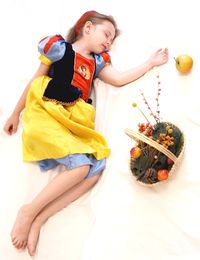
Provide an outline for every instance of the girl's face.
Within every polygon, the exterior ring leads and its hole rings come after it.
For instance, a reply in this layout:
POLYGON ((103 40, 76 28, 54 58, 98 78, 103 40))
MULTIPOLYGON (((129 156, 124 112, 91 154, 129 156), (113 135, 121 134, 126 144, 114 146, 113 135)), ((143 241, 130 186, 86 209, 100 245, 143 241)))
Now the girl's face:
POLYGON ((115 28, 111 22, 107 21, 103 21, 101 24, 93 25, 93 27, 91 29, 91 33, 90 35, 92 47, 94 49, 93 52, 98 53, 104 52, 110 49, 112 43, 115 37, 115 28))

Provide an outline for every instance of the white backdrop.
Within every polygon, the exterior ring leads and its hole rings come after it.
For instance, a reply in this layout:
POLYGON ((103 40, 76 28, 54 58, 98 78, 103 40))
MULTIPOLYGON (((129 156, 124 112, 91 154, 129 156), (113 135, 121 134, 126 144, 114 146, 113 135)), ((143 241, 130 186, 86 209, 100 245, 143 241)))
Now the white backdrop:
POLYGON ((114 16, 123 34, 115 42, 111 52, 112 62, 118 70, 124 70, 142 63, 155 50, 160 47, 169 47, 169 63, 160 68, 156 68, 134 83, 128 85, 121 89, 116 89, 97 81, 96 88, 97 100, 97 127, 105 136, 112 151, 107 168, 101 181, 89 196, 84 197, 66 210, 59 213, 46 224, 40 239, 38 253, 34 259, 39 260, 119 260, 148 259, 157 260, 174 259, 179 260, 200 259, 200 230, 199 226, 200 212, 198 208, 200 192, 200 177, 196 151, 200 144, 199 132, 200 124, 199 86, 200 56, 200 41, 198 36, 200 20, 199 11, 196 0, 176 0, 172 1, 156 0, 142 0, 134 1, 124 0, 120 2, 112 0, 91 1, 77 0, 72 1, 60 0, 55 1, 49 0, 38 1, 14 0, 8 0, 0 3, 0 14, 1 36, 0 44, 1 56, 0 113, 0 154, 1 158, 0 215, 0 260, 25 260, 30 259, 26 252, 17 252, 10 244, 9 233, 18 208, 26 199, 31 197, 49 180, 48 176, 41 175, 37 167, 25 165, 21 162, 21 125, 16 136, 8 137, 3 133, 2 128, 6 119, 14 107, 26 84, 35 71, 39 63, 38 59, 37 44, 40 39, 48 35, 58 33, 65 36, 68 30, 85 11, 94 10, 114 16), (185 132, 187 141, 186 154, 181 169, 174 180, 164 190, 159 187, 151 191, 139 186, 133 180, 128 171, 128 163, 129 149, 132 144, 123 133, 124 128, 134 126, 140 118, 132 111, 131 103, 141 97, 136 90, 140 87, 145 88, 145 93, 150 96, 156 91, 156 74, 160 72, 162 89, 161 104, 161 112, 164 119, 177 123, 185 132), (182 53, 186 53, 193 57, 194 63, 192 72, 187 75, 181 75, 176 71, 174 58, 182 53))

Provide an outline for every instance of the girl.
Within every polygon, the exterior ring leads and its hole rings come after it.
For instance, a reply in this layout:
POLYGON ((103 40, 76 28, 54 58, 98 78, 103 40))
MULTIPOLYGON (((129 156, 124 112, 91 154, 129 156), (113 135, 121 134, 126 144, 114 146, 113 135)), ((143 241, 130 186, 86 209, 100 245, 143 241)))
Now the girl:
POLYGON ((94 186, 105 167, 105 159, 110 152, 103 137, 94 130, 94 107, 90 104, 89 93, 93 80, 98 77, 107 83, 120 87, 137 79, 155 66, 162 65, 168 61, 168 49, 159 49, 142 65, 134 69, 120 73, 112 67, 108 50, 115 39, 119 34, 116 23, 112 16, 103 15, 95 11, 90 11, 83 14, 68 34, 66 42, 59 34, 42 39, 39 43, 40 60, 41 62, 37 71, 25 89, 12 114, 6 123, 4 129, 10 135, 16 132, 20 114, 25 107, 23 115, 23 159, 28 162, 37 162, 40 168, 45 171, 53 168, 60 164, 65 165, 66 169, 58 175, 28 204, 24 205, 19 211, 11 235, 13 245, 18 249, 27 247, 30 255, 34 255, 39 237, 40 229, 47 219, 81 196, 94 186))

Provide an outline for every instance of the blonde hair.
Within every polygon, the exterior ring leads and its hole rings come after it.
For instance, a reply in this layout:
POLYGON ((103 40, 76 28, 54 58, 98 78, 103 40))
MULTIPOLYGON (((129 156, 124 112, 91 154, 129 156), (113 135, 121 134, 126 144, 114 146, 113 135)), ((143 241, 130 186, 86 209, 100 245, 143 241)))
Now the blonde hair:
POLYGON ((115 19, 110 15, 106 15, 99 13, 95 11, 89 11, 81 16, 74 26, 70 29, 66 37, 66 41, 70 43, 74 43, 76 41, 81 38, 82 34, 82 30, 84 26, 87 21, 91 21, 94 25, 99 24, 100 24, 104 21, 108 21, 112 23, 115 29, 115 36, 114 40, 120 33, 120 31, 117 27, 117 25, 115 19), (77 27, 79 27, 78 30, 78 34, 77 31, 77 27))

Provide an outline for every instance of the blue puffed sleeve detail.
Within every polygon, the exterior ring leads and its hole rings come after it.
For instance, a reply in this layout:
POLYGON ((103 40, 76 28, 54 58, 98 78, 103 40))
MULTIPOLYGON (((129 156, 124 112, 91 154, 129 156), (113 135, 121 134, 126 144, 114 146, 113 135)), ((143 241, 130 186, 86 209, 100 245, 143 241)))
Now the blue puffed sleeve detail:
POLYGON ((98 54, 94 54, 95 62, 96 67, 95 72, 94 78, 96 78, 100 72, 104 67, 106 64, 110 64, 111 63, 110 59, 110 55, 106 52, 104 53, 98 54))
POLYGON ((38 45, 38 51, 40 52, 41 56, 44 56, 53 63, 61 59, 64 55, 66 50, 66 46, 65 41, 63 37, 59 35, 55 35, 53 36, 49 36, 41 40, 38 45))

